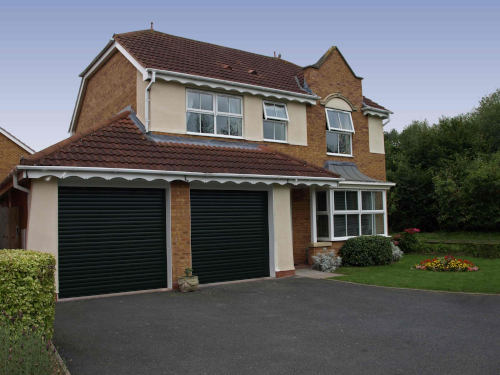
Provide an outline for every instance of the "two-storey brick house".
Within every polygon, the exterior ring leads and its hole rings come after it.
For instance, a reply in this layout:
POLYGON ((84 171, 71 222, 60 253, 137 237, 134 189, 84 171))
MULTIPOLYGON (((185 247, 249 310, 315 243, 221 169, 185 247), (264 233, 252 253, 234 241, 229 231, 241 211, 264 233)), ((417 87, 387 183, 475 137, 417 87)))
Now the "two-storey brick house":
MULTIPOLYGON (((361 78, 355 75, 337 48, 332 47, 313 65, 301 67, 277 57, 270 57, 174 36, 151 30, 116 35, 84 71, 70 129, 71 137, 22 161, 17 170, 17 179, 29 187, 27 247, 52 252, 58 257, 58 290, 61 297, 172 287, 185 270, 192 267, 202 283, 270 276, 280 277, 294 274, 295 265, 306 263, 308 255, 340 246, 348 237, 371 234, 387 234, 386 192, 393 184, 385 181, 383 121, 389 117, 390 111, 363 96, 361 78)), ((0 187, 0 194, 11 187, 7 179, 0 187)))

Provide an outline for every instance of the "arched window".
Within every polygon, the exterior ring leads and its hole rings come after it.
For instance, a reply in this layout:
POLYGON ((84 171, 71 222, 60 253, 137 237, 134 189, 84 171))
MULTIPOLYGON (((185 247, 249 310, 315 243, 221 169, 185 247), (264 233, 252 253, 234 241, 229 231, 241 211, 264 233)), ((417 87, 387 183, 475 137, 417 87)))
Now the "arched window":
POLYGON ((326 101, 325 100, 326 123, 326 133, 327 153, 332 155, 347 156, 352 156, 352 135, 355 132, 351 115, 352 107, 350 103, 346 100, 337 96, 335 96, 326 101))

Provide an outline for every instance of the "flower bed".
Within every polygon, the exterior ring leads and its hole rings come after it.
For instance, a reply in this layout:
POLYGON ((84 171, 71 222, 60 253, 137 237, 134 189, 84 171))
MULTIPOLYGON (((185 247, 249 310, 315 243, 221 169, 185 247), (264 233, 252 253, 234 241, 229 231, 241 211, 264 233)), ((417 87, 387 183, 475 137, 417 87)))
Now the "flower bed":
POLYGON ((415 265, 415 268, 419 270, 439 271, 452 272, 473 272, 479 270, 478 266, 468 260, 464 259, 458 259, 450 255, 442 257, 437 257, 430 259, 423 260, 418 264, 415 265))

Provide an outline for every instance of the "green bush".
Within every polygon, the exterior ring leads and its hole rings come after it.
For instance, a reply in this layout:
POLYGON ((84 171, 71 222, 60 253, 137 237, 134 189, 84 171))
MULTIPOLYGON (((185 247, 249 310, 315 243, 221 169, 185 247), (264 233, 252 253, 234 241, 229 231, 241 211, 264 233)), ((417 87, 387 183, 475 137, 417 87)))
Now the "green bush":
POLYGON ((55 287, 54 280, 55 260, 53 256, 46 253, 23 250, 0 250, 0 319, 10 320, 9 327, 18 328, 28 330, 36 329, 44 334, 49 340, 52 336, 55 312, 55 287))
POLYGON ((416 235, 411 233, 403 232, 396 238, 395 239, 398 243, 399 248, 406 254, 419 252, 421 248, 421 244, 420 241, 416 235))
POLYGON ((53 346, 49 340, 45 338, 43 332, 40 332, 35 329, 27 330, 20 325, 13 325, 4 321, 0 321, 0 374, 19 375, 50 375, 63 373, 56 359, 53 346))
POLYGON ((447 243, 424 243, 422 247, 421 253, 432 254, 448 254, 457 256, 462 255, 483 258, 500 258, 500 244, 478 244, 456 243, 451 244, 447 243))
POLYGON ((343 265, 360 266, 383 265, 391 263, 392 262, 392 251, 390 238, 379 236, 361 236, 347 240, 340 250, 343 265))

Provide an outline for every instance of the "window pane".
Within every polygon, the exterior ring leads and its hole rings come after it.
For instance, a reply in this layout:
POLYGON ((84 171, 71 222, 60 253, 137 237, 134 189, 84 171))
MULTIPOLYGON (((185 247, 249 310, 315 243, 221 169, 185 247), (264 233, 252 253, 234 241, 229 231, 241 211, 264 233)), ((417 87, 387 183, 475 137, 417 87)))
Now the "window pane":
POLYGON ((317 231, 317 237, 329 237, 328 220, 328 216, 326 215, 317 215, 316 219, 317 231))
POLYGON ((217 116, 217 120, 216 118, 217 124, 217 134, 224 135, 229 135, 229 117, 225 116, 217 116))
POLYGON ((275 140, 285 141, 286 139, 286 127, 285 123, 281 122, 275 122, 274 127, 275 125, 275 140))
POLYGON ((229 111, 229 98, 225 96, 217 96, 217 106, 218 112, 223 112, 228 113, 229 111))
POLYGON ((334 237, 345 237, 346 235, 346 226, 345 215, 334 215, 334 237))
POLYGON ((363 191, 362 194, 362 209, 365 210, 372 210, 373 208, 372 192, 367 192, 363 191))
POLYGON ((345 192, 343 191, 335 191, 334 194, 334 209, 337 211, 346 209, 345 200, 345 192))
POLYGON ((341 129, 340 120, 339 122, 338 112, 336 111, 331 110, 327 110, 328 121, 329 123, 330 129, 341 129))
POLYGON ((375 222, 376 234, 384 234, 384 214, 375 214, 375 222))
POLYGON ((339 153, 338 142, 338 133, 334 132, 327 131, 327 136, 326 134, 327 142, 327 152, 335 153, 339 153))
POLYGON ((237 114, 241 114, 241 99, 239 98, 234 98, 230 97, 229 100, 229 112, 232 113, 237 114))
POLYGON ((340 120, 341 127, 342 129, 352 131, 353 129, 353 128, 350 115, 348 113, 342 112, 338 112, 338 113, 340 120))
POLYGON ((372 235, 373 233, 373 215, 371 214, 362 214, 361 217, 361 230, 362 230, 361 234, 364 235, 372 235))
POLYGON ((187 112, 187 131, 191 132, 195 132, 199 133, 200 131, 200 114, 198 113, 187 112))
POLYGON ((264 121, 264 138, 267 139, 274 139, 274 124, 270 121, 264 121))
POLYGON ((358 196, 356 191, 348 191, 346 192, 347 210, 357 210, 358 208, 358 196))
POLYGON ((231 117, 230 120, 230 135, 235 136, 241 136, 242 134, 242 119, 240 118, 231 117))
POLYGON ((316 207, 317 211, 328 211, 327 206, 327 192, 325 191, 317 191, 316 194, 316 207))
POLYGON ((359 234, 359 218, 358 214, 353 214, 351 215, 346 215, 347 217, 347 235, 350 236, 358 236, 359 234))
POLYGON ((373 194, 375 202, 375 209, 378 210, 382 210, 383 208, 383 199, 382 192, 374 192, 373 194))
POLYGON ((267 117, 276 117, 275 106, 272 104, 265 103, 266 118, 267 117))
POLYGON ((213 109, 213 96, 210 94, 201 93, 200 96, 201 105, 201 109, 205 110, 209 110, 212 111, 213 109))
POLYGON ((339 153, 344 154, 351 154, 351 134, 341 133, 338 134, 339 138, 339 153))
POLYGON ((201 133, 214 133, 214 117, 213 115, 205 114, 201 114, 201 133))
POLYGON ((195 92, 188 92, 188 100, 187 107, 193 109, 200 109, 200 94, 195 92))
POLYGON ((275 105, 275 109, 276 117, 284 119, 288 119, 287 118, 285 107, 284 105, 275 105))

